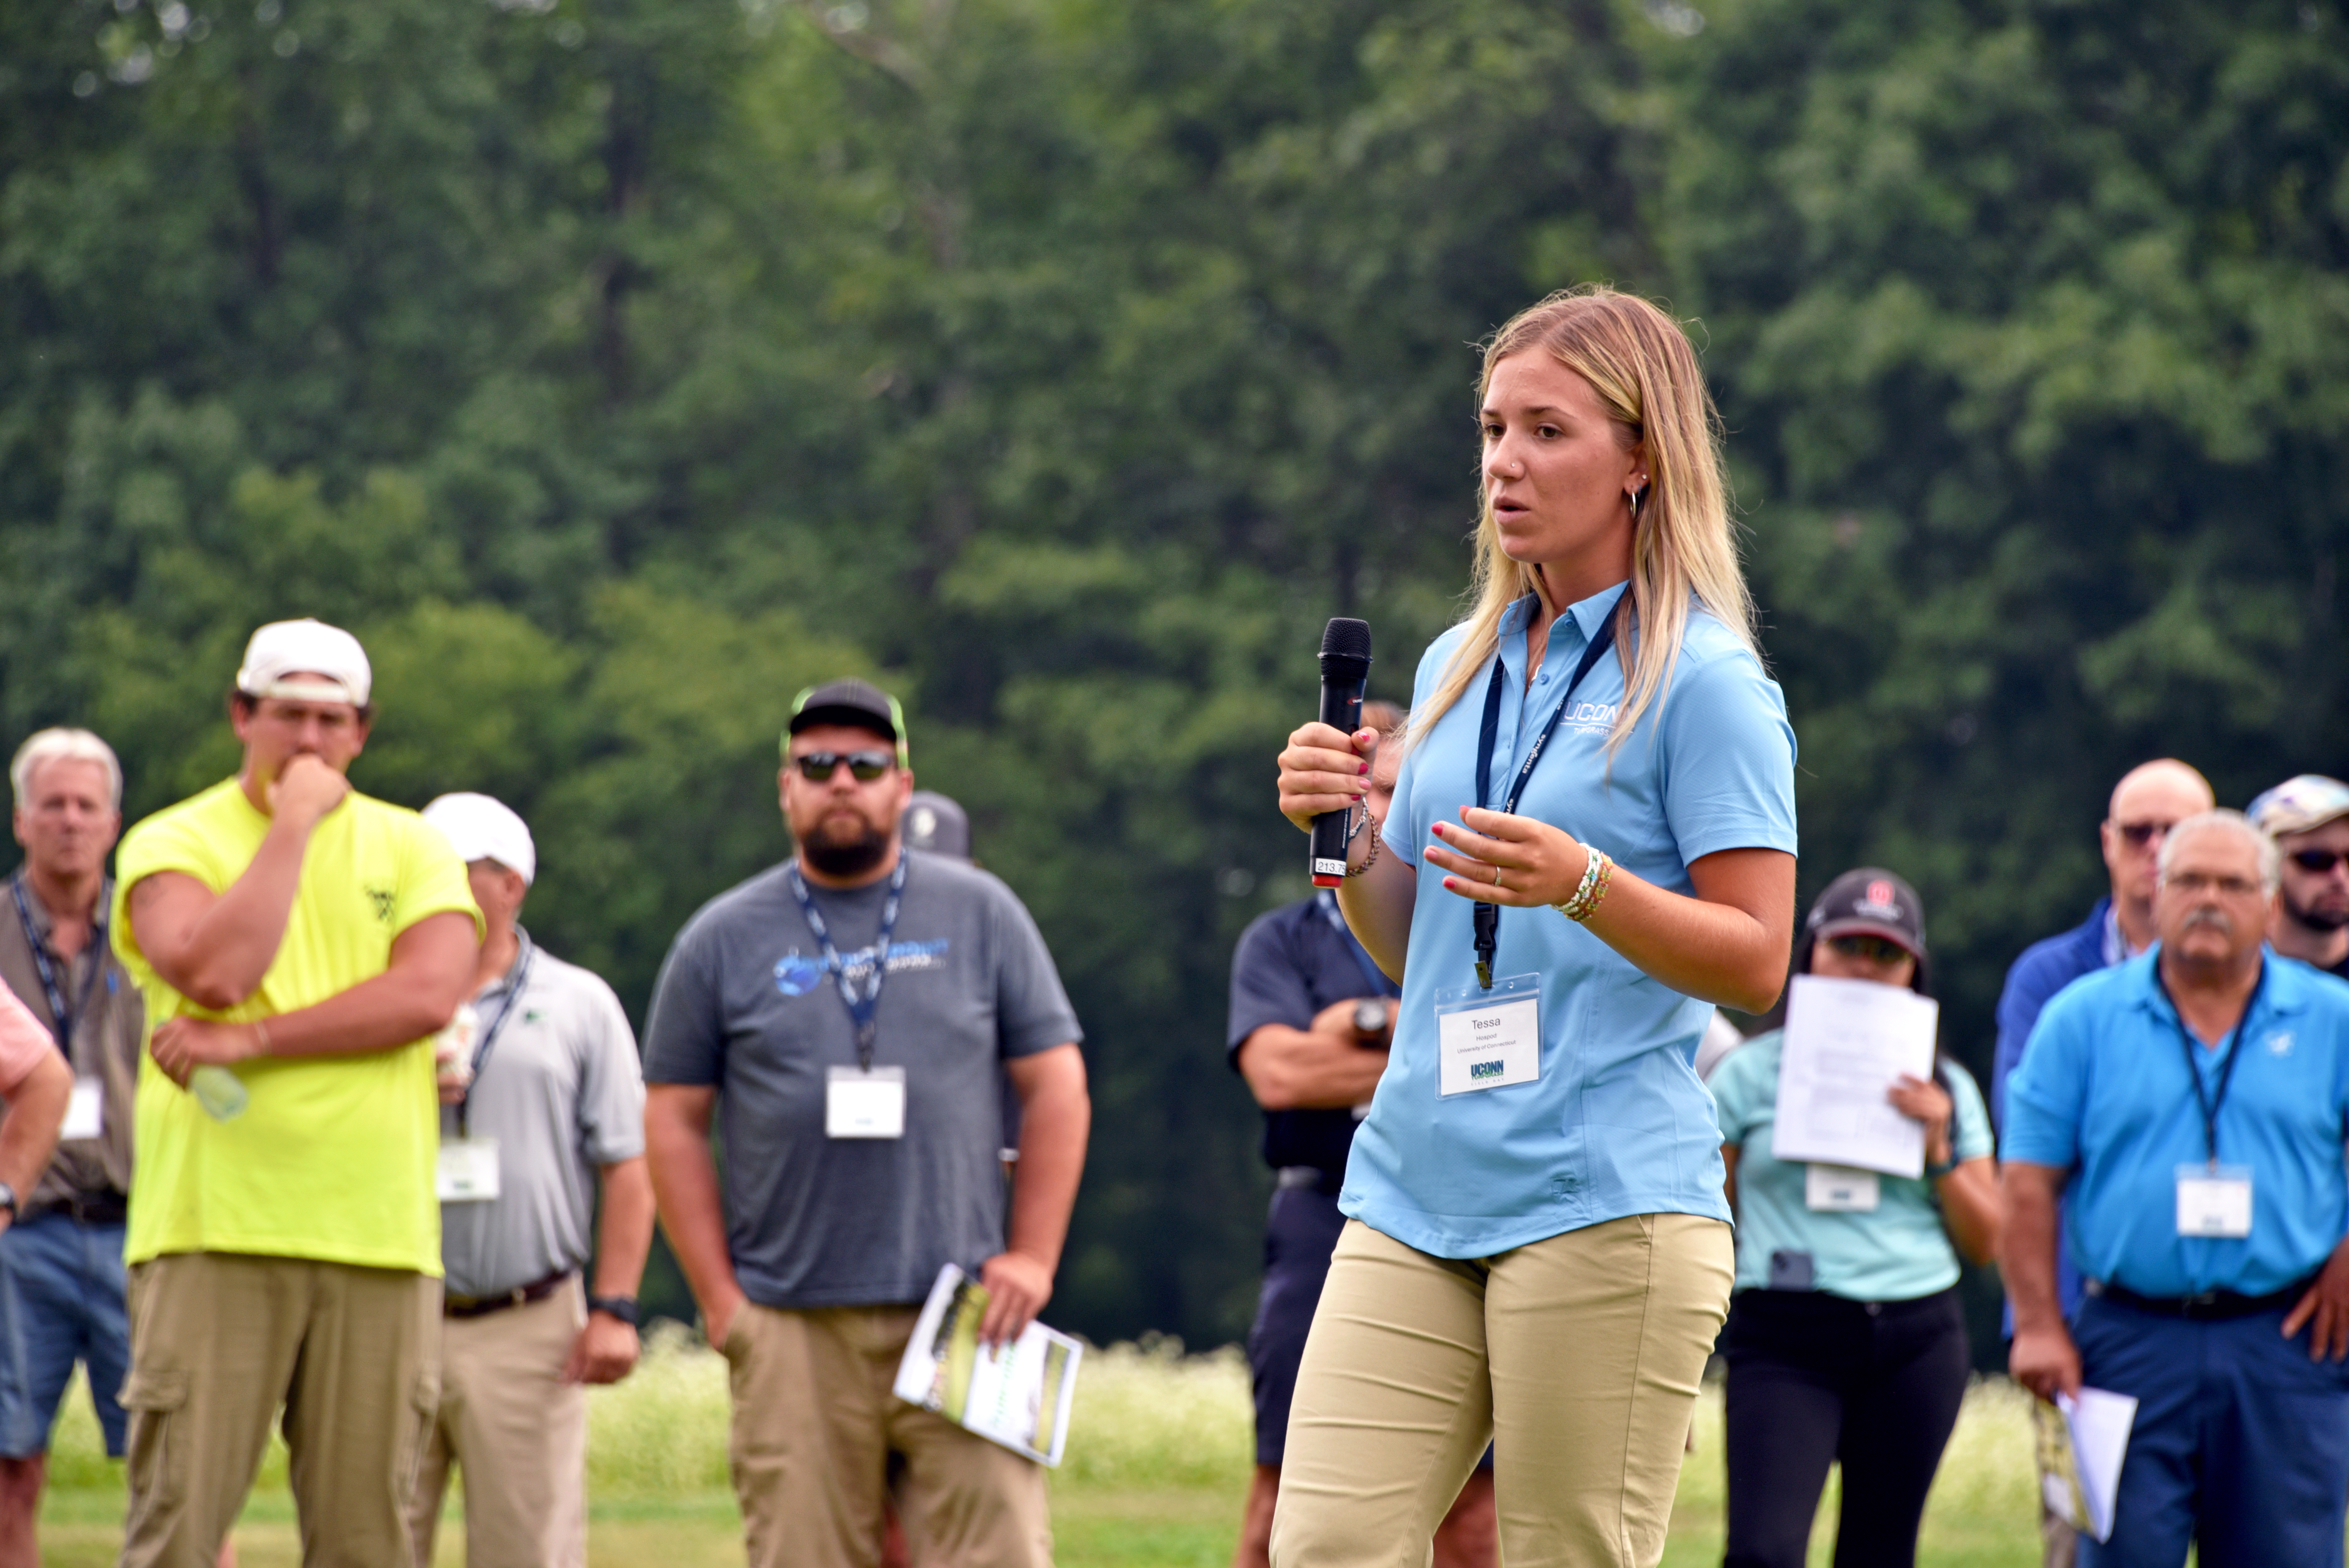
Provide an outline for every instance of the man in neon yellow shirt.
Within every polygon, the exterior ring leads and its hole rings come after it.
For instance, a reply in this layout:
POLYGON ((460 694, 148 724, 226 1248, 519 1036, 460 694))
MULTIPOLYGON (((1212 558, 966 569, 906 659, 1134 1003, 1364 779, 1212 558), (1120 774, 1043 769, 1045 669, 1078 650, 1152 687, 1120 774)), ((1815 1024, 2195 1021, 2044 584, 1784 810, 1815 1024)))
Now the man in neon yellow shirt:
POLYGON ((138 1088, 128 1238, 132 1365, 121 1398, 130 1416, 125 1567, 208 1568, 248 1493, 280 1402, 305 1562, 410 1568, 406 1491, 437 1396, 440 1260, 435 1170, 439 1122, 431 1036, 449 1022, 470 985, 481 932, 464 867, 444 838, 412 813, 354 792, 344 776, 369 732, 371 673, 357 642, 341 630, 304 620, 264 625, 251 640, 230 708, 245 755, 239 775, 140 822, 119 851, 115 943, 155 1025, 138 1088))

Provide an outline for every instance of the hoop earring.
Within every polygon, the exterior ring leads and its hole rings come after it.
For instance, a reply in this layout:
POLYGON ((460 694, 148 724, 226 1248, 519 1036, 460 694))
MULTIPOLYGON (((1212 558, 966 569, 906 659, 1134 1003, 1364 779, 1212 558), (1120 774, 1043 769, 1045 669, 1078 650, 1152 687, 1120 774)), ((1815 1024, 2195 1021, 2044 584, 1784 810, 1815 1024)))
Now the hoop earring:
POLYGON ((1636 521, 1644 494, 1644 488, 1626 493, 1632 520, 1636 521))

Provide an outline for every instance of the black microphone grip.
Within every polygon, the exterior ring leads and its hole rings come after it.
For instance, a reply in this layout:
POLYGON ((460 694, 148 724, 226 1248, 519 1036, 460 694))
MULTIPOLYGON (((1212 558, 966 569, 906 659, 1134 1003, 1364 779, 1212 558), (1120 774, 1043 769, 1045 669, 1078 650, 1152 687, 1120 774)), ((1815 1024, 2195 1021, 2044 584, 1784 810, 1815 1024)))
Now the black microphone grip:
MULTIPOLYGON (((1325 629, 1319 660, 1321 676, 1319 720, 1350 735, 1360 728, 1364 687, 1371 661, 1369 623, 1348 617, 1333 617, 1325 629)), ((1309 871, 1315 886, 1336 887, 1343 882, 1347 871, 1350 810, 1317 814, 1310 831, 1309 871)))

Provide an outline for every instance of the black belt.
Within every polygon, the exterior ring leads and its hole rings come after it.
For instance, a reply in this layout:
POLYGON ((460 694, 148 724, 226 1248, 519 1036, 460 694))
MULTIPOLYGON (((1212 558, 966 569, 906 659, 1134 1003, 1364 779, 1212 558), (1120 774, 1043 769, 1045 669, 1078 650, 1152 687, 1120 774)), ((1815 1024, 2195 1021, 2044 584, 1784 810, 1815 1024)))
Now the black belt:
POLYGON ((2253 1296, 2225 1290, 2176 1297, 2146 1296, 2118 1284, 2089 1279, 2083 1283, 2088 1295, 2153 1315, 2196 1321, 2220 1321, 2238 1318, 2289 1307, 2296 1304, 2315 1284, 2318 1276, 2313 1274, 2306 1279, 2277 1292, 2253 1296))
POLYGON ((127 1199, 122 1193, 110 1191, 93 1194, 74 1193, 26 1204, 20 1212, 20 1219, 26 1220, 55 1213, 66 1215, 78 1223, 93 1225, 119 1225, 127 1222, 127 1199))
POLYGON ((575 1271, 565 1270, 508 1291, 482 1297, 444 1295, 443 1313, 445 1317, 460 1319, 475 1318, 543 1300, 554 1295, 574 1277, 575 1271))

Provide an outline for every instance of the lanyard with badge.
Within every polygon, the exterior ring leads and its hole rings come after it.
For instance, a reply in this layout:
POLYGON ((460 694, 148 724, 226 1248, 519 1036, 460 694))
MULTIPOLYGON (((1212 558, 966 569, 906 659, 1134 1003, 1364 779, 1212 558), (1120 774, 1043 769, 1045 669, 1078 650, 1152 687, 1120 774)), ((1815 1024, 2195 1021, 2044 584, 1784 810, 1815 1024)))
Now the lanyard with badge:
MULTIPOLYGON (((78 1005, 69 1008, 51 954, 36 930, 26 892, 22 872, 10 880, 12 895, 56 1030, 56 1046, 72 1066, 71 1041, 76 1024, 89 1017, 101 972, 107 969, 108 913, 111 893, 111 879, 102 882, 88 947, 91 966, 78 1005)), ((93 1140, 102 1135, 104 1081, 100 1076, 77 1075, 59 1136, 60 1142, 93 1140)), ((116 980, 110 973, 106 979, 109 994, 115 989, 116 980)))
POLYGON ((870 954, 870 968, 861 988, 853 979, 795 861, 787 865, 788 881, 818 944, 854 1026, 859 1064, 854 1068, 833 1066, 828 1072, 825 1124, 826 1137, 837 1139, 899 1139, 905 1134, 905 1076, 903 1067, 875 1067, 873 1062, 878 1000, 885 975, 891 940, 900 910, 910 857, 901 851, 888 884, 879 930, 870 954))
POLYGON ((522 1008, 535 946, 525 934, 520 934, 519 953, 510 974, 505 1001, 474 1048, 466 1086, 455 1108, 458 1137, 440 1143, 436 1169, 437 1194, 442 1202, 491 1201, 500 1196, 501 1183, 498 1140, 490 1137, 473 1138, 470 1133, 470 1102, 501 1034, 522 1008))
POLYGON ((2240 1239, 2248 1237, 2252 1226, 2253 1188, 2251 1167, 2220 1163, 2217 1124, 2236 1068, 2247 1047, 2244 1043, 2264 987, 2265 965, 2239 1022, 2224 1044, 2228 1046, 2215 1092, 2206 1085, 2193 1038, 2161 975, 2156 960, 2156 980, 2178 1021, 2181 1045, 2205 1130, 2207 1160, 2203 1164, 2184 1163, 2176 1167, 2176 1230, 2182 1238, 2240 1239))
MULTIPOLYGON (((1437 990, 1434 998, 1439 1040, 1438 1093, 1443 1097, 1537 1081, 1540 1074, 1539 975, 1526 974, 1495 980, 1493 975, 1501 909, 1480 901, 1472 906, 1477 984, 1437 990)), ((1588 644, 1559 701, 1529 749, 1499 810, 1513 816, 1530 778, 1584 679, 1616 642, 1617 614, 1609 613, 1599 634, 1588 644)), ((1481 808, 1490 801, 1492 765, 1507 683, 1504 662, 1496 650, 1481 722, 1476 768, 1476 799, 1481 808)))

